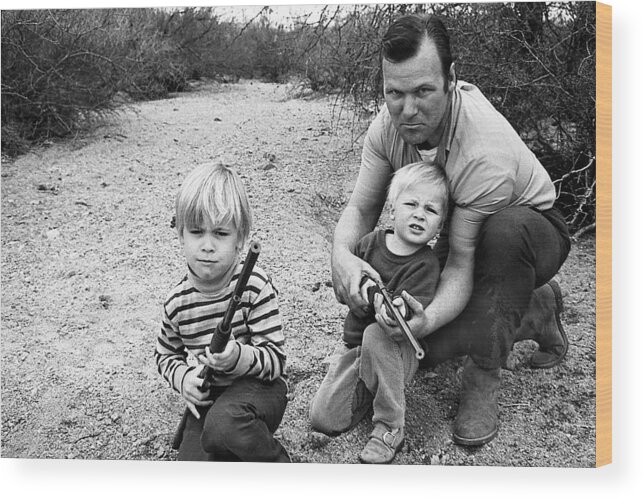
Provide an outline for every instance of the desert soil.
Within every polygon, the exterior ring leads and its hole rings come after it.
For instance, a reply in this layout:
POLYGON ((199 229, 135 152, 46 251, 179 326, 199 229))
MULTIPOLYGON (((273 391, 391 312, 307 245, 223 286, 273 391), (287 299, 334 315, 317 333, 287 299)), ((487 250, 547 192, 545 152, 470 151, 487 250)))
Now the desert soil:
MULTIPOLYGON (((243 81, 237 84, 205 83, 170 99, 136 104, 92 131, 63 142, 51 143, 15 160, 2 159, 2 457, 26 458, 172 460, 177 456, 169 444, 184 408, 179 397, 166 386, 156 371, 153 355, 162 299, 185 270, 176 235, 170 227, 175 192, 185 174, 199 162, 222 158, 235 164, 247 185, 255 213, 254 238, 262 242, 260 264, 271 273, 279 293, 287 341, 290 399, 278 436, 296 462, 354 463, 372 428, 367 419, 350 433, 332 439, 311 431, 306 409, 324 374, 326 358, 340 343, 341 324, 347 309, 336 302, 330 282, 330 235, 350 192, 359 166, 360 133, 368 123, 335 106, 333 97, 299 96, 292 86, 243 81)), ((588 467, 595 461, 595 250, 593 237, 577 240, 559 276, 566 306, 563 318, 571 343, 565 363, 546 372, 529 369, 528 360, 536 345, 527 341, 517 346, 504 373, 501 394, 501 431, 495 440, 482 448, 468 449, 452 444, 451 427, 457 407, 461 358, 419 373, 408 388, 407 444, 395 464, 588 467)))

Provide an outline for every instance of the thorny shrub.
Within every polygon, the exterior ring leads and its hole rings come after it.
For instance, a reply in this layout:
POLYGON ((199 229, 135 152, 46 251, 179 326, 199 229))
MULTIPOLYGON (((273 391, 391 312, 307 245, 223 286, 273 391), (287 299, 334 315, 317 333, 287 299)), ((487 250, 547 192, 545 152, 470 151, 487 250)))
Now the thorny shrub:
POLYGON ((559 203, 573 232, 592 230, 595 226, 596 176, 595 106, 596 26, 595 4, 588 2, 534 3, 393 4, 325 6, 317 16, 305 14, 293 19, 291 24, 272 24, 269 6, 249 20, 222 20, 213 8, 2 11, 2 153, 22 152, 29 142, 44 137, 63 136, 93 117, 116 111, 115 96, 121 92, 137 99, 162 98, 169 92, 185 90, 189 78, 214 77, 233 82, 240 77, 285 81, 294 76, 304 79, 314 91, 339 93, 340 108, 357 114, 375 112, 382 105, 379 41, 392 20, 403 13, 419 12, 441 15, 451 34, 458 78, 476 84, 516 129, 549 172, 555 184, 559 203))

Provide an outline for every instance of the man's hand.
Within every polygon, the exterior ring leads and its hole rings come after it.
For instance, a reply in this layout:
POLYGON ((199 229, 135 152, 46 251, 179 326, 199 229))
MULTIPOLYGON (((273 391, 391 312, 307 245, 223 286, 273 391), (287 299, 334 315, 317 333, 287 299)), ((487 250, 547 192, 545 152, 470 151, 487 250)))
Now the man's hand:
POLYGON ((208 406, 213 404, 213 400, 208 400, 209 392, 207 391, 203 392, 200 389, 204 381, 204 379, 197 377, 200 371, 197 369, 188 372, 184 377, 181 389, 181 394, 183 397, 190 412, 199 420, 200 416, 195 406, 208 406))
POLYGON ((359 317, 363 317, 369 312, 369 305, 367 300, 362 296, 360 284, 364 275, 374 280, 380 280, 379 274, 367 263, 351 253, 350 251, 344 251, 340 253, 335 252, 333 256, 332 267, 332 279, 336 297, 339 302, 348 305, 352 312, 359 317))
MULTIPOLYGON (((410 311, 411 315, 407 323, 411 332, 416 339, 421 338, 427 334, 427 321, 422 304, 407 292, 403 291, 401 295, 393 300, 393 304, 400 312, 403 317, 406 313, 407 308, 410 311)), ((379 325, 389 334, 391 338, 397 342, 406 341, 406 336, 398 325, 395 319, 389 315, 388 311, 380 293, 375 295, 375 307, 376 313, 375 318, 379 325)))
POLYGON ((219 353, 211 353, 209 347, 205 348, 204 354, 200 354, 197 358, 203 364, 209 367, 215 371, 219 371, 221 372, 228 371, 236 365, 241 353, 241 346, 237 341, 233 340, 227 343, 223 352, 219 353))

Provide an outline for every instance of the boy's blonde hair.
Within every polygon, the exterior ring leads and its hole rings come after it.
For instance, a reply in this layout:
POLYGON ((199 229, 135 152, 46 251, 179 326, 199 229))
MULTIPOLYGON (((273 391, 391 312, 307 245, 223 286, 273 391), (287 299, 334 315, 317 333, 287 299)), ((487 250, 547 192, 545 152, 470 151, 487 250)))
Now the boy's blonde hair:
POLYGON ((200 227, 207 221, 214 225, 232 223, 236 228, 242 247, 247 240, 252 226, 252 214, 244 185, 236 172, 230 167, 221 163, 217 164, 206 163, 199 166, 192 170, 185 179, 176 197, 175 210, 175 222, 178 233, 182 236, 184 227, 200 227))
POLYGON ((390 207, 393 207, 400 194, 412 186, 419 183, 427 183, 440 187, 440 204, 442 208, 442 216, 446 217, 448 208, 449 194, 448 184, 446 176, 442 168, 432 163, 421 161, 404 166, 397 170, 394 174, 389 187, 388 200, 390 207))

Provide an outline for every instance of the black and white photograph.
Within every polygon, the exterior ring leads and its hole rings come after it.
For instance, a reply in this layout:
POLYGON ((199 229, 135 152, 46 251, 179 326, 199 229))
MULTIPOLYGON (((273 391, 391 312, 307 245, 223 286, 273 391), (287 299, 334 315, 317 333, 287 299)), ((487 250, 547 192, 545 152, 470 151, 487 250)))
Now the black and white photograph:
POLYGON ((576 2, 229 5, 2 9, 1 328, 1 458, 22 460, 171 461, 466 467, 591 468, 597 466, 597 203, 597 3, 576 2))

